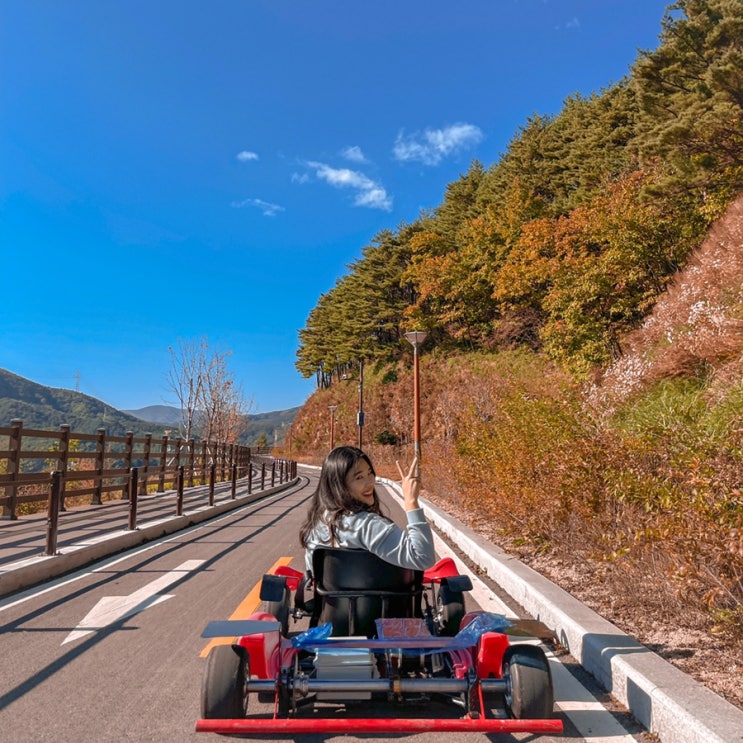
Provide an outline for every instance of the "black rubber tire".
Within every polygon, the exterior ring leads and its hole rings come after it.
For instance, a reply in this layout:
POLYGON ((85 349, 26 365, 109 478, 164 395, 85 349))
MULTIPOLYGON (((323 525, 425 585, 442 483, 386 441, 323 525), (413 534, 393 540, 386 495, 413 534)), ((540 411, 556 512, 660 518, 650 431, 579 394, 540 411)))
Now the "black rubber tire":
POLYGON ((465 615, 464 596, 463 592, 451 590, 444 582, 439 587, 437 598, 438 609, 440 618, 439 622, 441 630, 441 634, 445 636, 454 636, 459 632, 461 621, 465 615))
POLYGON ((244 718, 247 714, 249 667, 247 653, 230 645, 217 645, 210 650, 202 679, 201 698, 201 715, 203 719, 235 719, 244 718))
POLYGON ((553 716, 554 695, 551 674, 546 656, 540 647, 528 645, 515 645, 507 648, 503 661, 503 675, 507 683, 507 690, 505 694, 505 700, 508 711, 515 719, 547 719, 553 716))
POLYGON ((266 602, 266 611, 274 616, 280 622, 281 626, 280 632, 283 637, 287 637, 289 630, 290 604, 290 589, 285 585, 283 597, 281 601, 270 601, 266 602))

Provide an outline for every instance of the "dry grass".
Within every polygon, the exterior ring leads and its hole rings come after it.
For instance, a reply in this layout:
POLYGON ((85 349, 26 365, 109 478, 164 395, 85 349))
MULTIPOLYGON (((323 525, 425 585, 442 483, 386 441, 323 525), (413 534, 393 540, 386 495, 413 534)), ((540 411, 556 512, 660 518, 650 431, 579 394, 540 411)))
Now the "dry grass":
MULTIPOLYGON (((656 306, 643 326, 623 341, 624 356, 585 388, 532 352, 512 352, 445 359, 430 351, 422 357, 424 478, 430 497, 494 542, 523 558, 616 624, 743 708, 743 692, 737 683, 743 663, 743 197, 736 201, 656 306)), ((380 473, 395 478, 394 460, 411 457, 411 369, 403 363, 394 369, 397 382, 382 384, 390 369, 370 370, 367 378, 365 443, 380 473), (383 446, 372 442, 381 429, 399 436, 400 446, 383 446)), ((314 394, 298 416, 293 432, 295 450, 319 462, 329 446, 329 404, 337 404, 336 443, 356 443, 357 380, 314 394)))

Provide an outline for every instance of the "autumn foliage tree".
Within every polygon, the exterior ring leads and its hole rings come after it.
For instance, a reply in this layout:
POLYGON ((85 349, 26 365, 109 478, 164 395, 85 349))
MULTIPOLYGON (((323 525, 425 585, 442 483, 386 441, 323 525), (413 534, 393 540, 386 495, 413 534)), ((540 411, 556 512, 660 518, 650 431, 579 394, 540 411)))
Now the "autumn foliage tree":
POLYGON ((524 347, 541 352, 580 376, 621 354, 621 336, 641 322, 713 220, 743 186, 743 7, 738 0, 681 0, 670 7, 663 21, 660 48, 640 53, 630 75, 604 91, 587 96, 571 95, 556 116, 533 115, 519 130, 500 159, 488 167, 477 161, 446 188, 441 203, 412 223, 381 232, 330 291, 320 297, 300 335, 297 368, 305 376, 317 375, 318 386, 325 386, 361 358, 399 358, 405 351, 402 334, 411 324, 428 329, 437 348, 473 350, 524 347))

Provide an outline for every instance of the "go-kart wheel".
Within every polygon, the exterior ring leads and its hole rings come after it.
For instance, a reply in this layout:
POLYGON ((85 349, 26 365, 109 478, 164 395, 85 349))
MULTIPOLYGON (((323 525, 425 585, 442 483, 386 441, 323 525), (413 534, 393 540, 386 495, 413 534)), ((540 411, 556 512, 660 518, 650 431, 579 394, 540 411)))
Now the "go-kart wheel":
POLYGON ((249 667, 247 655, 231 645, 219 645, 212 648, 208 656, 202 681, 201 698, 201 716, 205 719, 229 719, 244 718, 247 712, 249 667))
POLYGON ((285 585, 282 601, 266 601, 266 611, 274 616, 281 624, 280 632, 283 637, 287 637, 289 630, 290 602, 290 589, 285 585))
POLYGON ((519 719, 546 719, 552 716, 554 699, 551 675, 548 662, 543 650, 537 646, 525 645, 514 645, 506 650, 503 661, 503 673, 507 686, 505 697, 506 706, 513 717, 519 719))
POLYGON ((460 628, 461 621, 465 614, 464 599, 464 594, 460 591, 454 591, 446 584, 442 583, 439 588, 437 599, 439 618, 439 624, 441 628, 441 634, 445 636, 453 636, 457 634, 460 628))

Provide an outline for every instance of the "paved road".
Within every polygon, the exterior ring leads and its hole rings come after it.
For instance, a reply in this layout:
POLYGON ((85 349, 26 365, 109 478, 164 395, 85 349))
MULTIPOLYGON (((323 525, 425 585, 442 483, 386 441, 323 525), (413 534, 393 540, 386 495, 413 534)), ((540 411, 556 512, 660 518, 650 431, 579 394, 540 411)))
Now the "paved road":
MULTIPOLYGON (((77 572, 0 601, 0 738, 14 743, 132 741, 182 742, 210 740, 208 735, 194 733, 194 723, 199 715, 199 689, 208 642, 199 636, 208 620, 245 616, 259 606, 255 590, 263 574, 280 561, 302 567, 302 558, 296 535, 303 518, 316 474, 306 469, 298 486, 191 528, 105 560, 77 572)), ((566 656, 555 684, 566 732, 559 738, 544 737, 539 740, 606 741, 625 743, 642 740, 617 728, 615 718, 575 683, 580 672, 566 656), (578 732, 575 723, 583 731, 614 731, 592 738, 578 732)), ((534 740, 534 736, 461 734, 456 740, 501 742, 534 740)), ((500 600, 478 581, 471 608, 500 600)), ((319 743, 321 736, 300 736, 297 741, 319 743)), ((388 510, 401 518, 396 502, 389 499, 388 510)), ((437 737, 422 735, 417 740, 433 740, 437 737)), ((362 737, 368 743, 378 740, 370 736, 362 737)), ((449 549, 439 542, 441 552, 449 549)))

